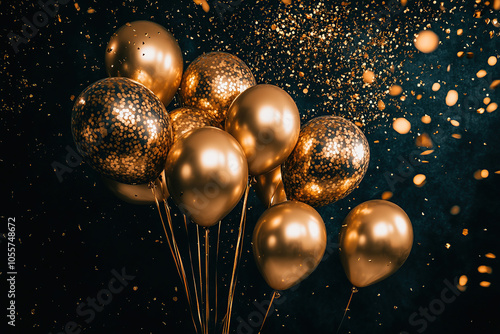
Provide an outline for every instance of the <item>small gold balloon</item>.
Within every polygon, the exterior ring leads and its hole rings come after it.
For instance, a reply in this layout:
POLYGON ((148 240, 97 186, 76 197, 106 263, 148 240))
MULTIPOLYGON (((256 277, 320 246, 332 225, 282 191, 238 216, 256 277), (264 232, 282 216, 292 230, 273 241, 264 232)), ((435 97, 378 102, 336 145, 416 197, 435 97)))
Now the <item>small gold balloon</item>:
POLYGON ((246 159, 243 150, 235 139, 227 133, 217 128, 211 127, 203 127, 191 131, 180 138, 173 146, 168 156, 165 171, 168 189, 171 196, 181 211, 185 212, 195 223, 205 227, 212 226, 227 215, 237 204, 245 191, 248 179, 248 171, 246 159))
POLYGON ((323 206, 334 202, 346 196, 356 188, 364 176, 368 167, 370 155, 369 144, 361 130, 351 122, 341 117, 329 116, 321 116, 311 120, 301 130, 297 145, 285 163, 282 171, 284 184, 288 198, 301 201, 315 207, 323 206))
POLYGON ((248 67, 242 60, 235 56, 224 52, 211 52, 198 57, 189 65, 184 74, 182 80, 179 93, 182 105, 193 107, 203 110, 209 113, 220 123, 224 121, 228 109, 230 105, 237 96, 248 88, 256 84, 255 78, 248 67))
POLYGON ((100 80, 86 88, 76 100, 72 113, 71 126, 74 140, 79 152, 87 163, 104 176, 115 180, 121 183, 134 184, 143 184, 155 180, 163 169, 172 141, 172 130, 169 116, 160 100, 146 87, 128 78, 113 77, 100 80))
POLYGON ((113 34, 107 46, 105 61, 108 75, 112 77, 128 77, 144 85, 151 90, 162 102, 166 106, 170 103, 178 88, 182 79, 183 61, 181 49, 172 34, 160 25, 149 21, 136 21, 124 25, 113 34))
POLYGON ((237 139, 245 152, 249 166, 250 175, 259 175, 267 172, 279 165, 289 156, 297 142, 300 130, 300 115, 295 103, 289 94, 277 86, 262 84, 249 88, 238 96, 231 105, 226 118, 225 129, 237 139))
POLYGON ((156 188, 155 192, 156 198, 152 191, 150 184, 143 184, 133 185, 121 183, 114 180, 103 177, 102 178, 105 185, 115 196, 122 200, 131 204, 144 205, 156 204, 156 199, 161 202, 169 196, 163 172, 162 173, 162 177, 155 180, 154 185, 156 188))
POLYGON ((364 287, 378 282, 386 278, 398 270, 406 260, 410 253, 413 242, 413 229, 409 218, 402 208, 393 203, 383 200, 371 200, 356 206, 345 219, 340 234, 340 257, 347 277, 355 287, 364 287))
POLYGON ((327 239, 326 229, 323 221, 318 212, 308 205, 297 201, 288 201, 276 205, 266 210, 258 220, 253 233, 253 251, 257 266, 269 286, 276 290, 285 290, 300 282, 311 274, 320 262, 326 249, 327 239))
POLYGON ((274 169, 264 174, 262 174, 256 177, 255 191, 260 200, 263 202, 266 207, 270 207, 283 202, 287 201, 281 174, 281 166, 279 166, 274 169))
POLYGON ((199 109, 187 107, 182 107, 174 110, 170 112, 170 116, 172 123, 173 130, 174 142, 178 140, 181 136, 190 131, 194 129, 206 126, 210 126, 220 128, 220 124, 209 114, 204 112, 199 109))

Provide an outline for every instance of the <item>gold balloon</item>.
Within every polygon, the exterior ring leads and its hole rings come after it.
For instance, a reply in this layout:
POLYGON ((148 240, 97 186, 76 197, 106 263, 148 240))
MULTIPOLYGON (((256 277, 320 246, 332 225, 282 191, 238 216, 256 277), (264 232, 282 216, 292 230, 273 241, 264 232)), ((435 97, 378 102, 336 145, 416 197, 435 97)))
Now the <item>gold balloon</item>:
POLYGON ((172 141, 172 130, 169 116, 160 100, 146 87, 132 80, 125 78, 114 77, 98 81, 85 89, 76 100, 72 113, 71 126, 74 140, 79 152, 90 165, 104 176, 122 183, 133 184, 144 184, 156 179, 163 169, 172 141))
POLYGON ((357 287, 364 287, 383 280, 398 270, 410 254, 413 242, 413 229, 409 218, 402 208, 393 203, 383 200, 371 200, 356 206, 345 219, 340 234, 340 258, 347 276, 353 285, 357 287))
POLYGON ((320 262, 326 249, 327 237, 325 225, 319 213, 307 204, 295 201, 288 201, 276 205, 266 210, 258 220, 253 233, 253 252, 258 267, 264 278, 270 287, 276 290, 286 290, 304 279, 311 274, 320 262))
POLYGON ((179 95, 183 106, 188 106, 197 108, 205 111, 209 113, 220 123, 224 121, 228 109, 230 105, 237 96, 248 88, 255 85, 256 81, 250 70, 244 62, 236 56, 222 52, 211 52, 200 56, 191 63, 186 70, 183 76, 180 88, 179 95))
POLYGON ((369 144, 361 130, 351 122, 341 117, 329 116, 315 117, 302 128, 296 147, 284 164, 283 172, 283 179, 288 198, 304 202, 315 207, 327 205, 341 199, 353 191, 361 181, 365 174, 368 167, 370 155, 369 144))
MULTIPOLYGON (((133 185, 121 183, 114 180, 102 177, 104 184, 115 196, 124 201, 133 204, 155 204, 156 202, 155 195, 153 194, 149 184, 143 184, 133 185)), ((159 202, 169 197, 164 176, 164 172, 162 172, 162 178, 155 179, 156 195, 159 202), (165 197, 163 194, 165 191, 165 197)))
POLYGON ((168 156, 165 171, 168 189, 173 199, 181 210, 185 213, 196 223, 205 227, 212 226, 227 215, 237 204, 245 191, 248 177, 248 169, 244 153, 237 141, 229 134, 217 128, 211 127, 203 127, 191 131, 180 138, 173 146, 168 156))
POLYGON ((249 166, 250 175, 259 175, 267 172, 284 162, 295 146, 300 132, 300 115, 295 103, 288 93, 277 86, 262 84, 250 88, 238 96, 231 105, 226 118, 225 129, 237 139, 245 152, 249 166))
POLYGON ((268 207, 287 201, 286 195, 283 184, 281 174, 281 166, 279 166, 274 169, 264 174, 262 174, 256 177, 255 191, 260 200, 268 207))
POLYGON ((181 107, 170 112, 170 116, 172 123, 173 130, 174 142, 178 140, 181 136, 190 131, 194 129, 206 126, 218 127, 219 128, 221 127, 219 123, 213 118, 208 114, 200 110, 195 108, 185 107, 181 107))
POLYGON ((107 46, 105 61, 108 75, 112 77, 127 77, 143 84, 152 91, 166 106, 170 103, 178 88, 182 79, 183 61, 181 49, 172 34, 160 25, 149 21, 134 21, 123 26, 113 34, 107 46))

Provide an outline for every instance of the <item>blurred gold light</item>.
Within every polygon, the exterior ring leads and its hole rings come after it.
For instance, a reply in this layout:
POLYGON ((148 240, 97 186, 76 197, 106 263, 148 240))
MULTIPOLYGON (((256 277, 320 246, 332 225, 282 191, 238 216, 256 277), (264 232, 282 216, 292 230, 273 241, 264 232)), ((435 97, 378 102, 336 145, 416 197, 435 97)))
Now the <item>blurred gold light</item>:
POLYGON ((482 78, 486 76, 487 74, 488 73, 484 70, 481 70, 477 72, 476 75, 478 78, 482 78))
POLYGON ((481 177, 483 178, 487 178, 489 175, 489 171, 485 169, 481 171, 481 177))
POLYGON ((488 105, 491 101, 492 100, 488 97, 486 97, 483 99, 483 103, 486 105, 488 105))
POLYGON ((441 86, 440 84, 436 82, 436 83, 433 84, 432 89, 433 91, 437 91, 439 90, 441 86))
POLYGON ((495 259, 496 257, 496 255, 492 253, 489 253, 485 254, 486 257, 491 259, 495 259))
POLYGON ((486 109, 486 111, 490 113, 494 111, 498 108, 498 104, 496 103, 492 103, 488 105, 486 109))
POLYGON ((418 187, 420 187, 424 185, 426 180, 426 176, 423 174, 417 174, 413 179, 414 184, 418 187))
POLYGON ((490 282, 486 281, 482 281, 481 283, 480 281, 480 286, 483 287, 488 287, 492 284, 490 282))
POLYGON ((421 119, 422 123, 427 124, 431 123, 431 117, 427 115, 424 115, 421 119))
POLYGON ((468 235, 468 229, 466 229, 464 228, 462 232, 463 235, 466 236, 468 235))
POLYGON ((456 104, 458 100, 458 92, 454 90, 450 90, 447 94, 446 99, 446 103, 448 106, 452 106, 456 104))
POLYGON ((375 80, 375 73, 372 71, 368 70, 364 72, 363 77, 363 81, 366 83, 370 84, 374 82, 375 80))
POLYGON ((479 273, 484 273, 491 274, 492 272, 492 268, 488 266, 482 265, 477 268, 477 269, 479 273))
POLYGON ((460 207, 458 205, 454 205, 450 210, 450 214, 455 215, 459 214, 460 212, 460 207))
POLYGON ((424 30, 419 33, 415 39, 414 43, 416 48, 420 51, 424 53, 430 53, 436 50, 439 44, 439 37, 432 31, 428 30, 424 30))
POLYGON ((403 90, 401 86, 399 85, 393 85, 389 90, 389 94, 392 96, 397 96, 401 94, 403 90))
POLYGON ((383 191, 381 198, 384 200, 389 200, 391 197, 392 199, 393 193, 389 191, 385 191, 384 193, 383 191))
POLYGON ((466 275, 462 275, 461 277, 460 275, 459 281, 459 285, 464 286, 467 284, 468 280, 467 276, 466 275))
POLYGON ((411 127, 411 123, 407 120, 404 118, 397 118, 393 123, 393 127, 395 131, 401 134, 406 134, 410 131, 411 127))
POLYGON ((492 66, 496 65, 497 61, 497 57, 493 56, 492 56, 488 58, 488 65, 492 66))

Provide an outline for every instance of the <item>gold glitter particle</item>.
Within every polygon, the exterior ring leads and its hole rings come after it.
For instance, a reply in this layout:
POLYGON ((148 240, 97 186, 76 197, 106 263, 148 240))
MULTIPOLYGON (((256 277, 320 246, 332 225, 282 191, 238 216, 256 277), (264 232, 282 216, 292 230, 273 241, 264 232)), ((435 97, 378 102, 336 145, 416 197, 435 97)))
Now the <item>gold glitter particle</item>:
POLYGON ((441 88, 441 87, 440 83, 437 83, 437 82, 433 84, 432 89, 432 90, 436 92, 437 91, 441 88))
POLYGON ((457 35, 459 35, 459 36, 463 34, 463 29, 458 29, 457 31, 457 35))
POLYGON ((496 255, 492 253, 489 253, 485 254, 486 257, 491 259, 495 259, 496 257, 496 255))
POLYGON ((445 246, 448 250, 451 246, 451 244, 450 243, 446 243, 445 246))
POLYGON ((423 133, 416 138, 416 146, 418 147, 422 147, 431 148, 434 146, 430 137, 427 133, 423 133))
POLYGON ((379 110, 382 111, 384 110, 386 106, 384 102, 381 100, 379 100, 377 104, 379 110))
POLYGON ((489 287, 491 284, 491 282, 485 281, 481 281, 480 284, 481 287, 489 287))
POLYGON ((488 105, 491 101, 492 100, 488 97, 486 97, 483 99, 483 103, 486 105, 488 105))
POLYGON ((463 235, 466 236, 468 235, 468 229, 464 228, 462 232, 463 235))
POLYGON ((467 276, 466 275, 462 275, 461 277, 460 275, 459 281, 459 285, 464 286, 467 284, 468 280, 467 276))
POLYGON ((492 56, 488 58, 488 65, 493 66, 495 66, 497 62, 497 58, 496 56, 492 56))
POLYGON ((367 71, 364 72, 363 77, 363 81, 368 84, 372 84, 375 80, 375 73, 372 71, 367 70, 367 71))

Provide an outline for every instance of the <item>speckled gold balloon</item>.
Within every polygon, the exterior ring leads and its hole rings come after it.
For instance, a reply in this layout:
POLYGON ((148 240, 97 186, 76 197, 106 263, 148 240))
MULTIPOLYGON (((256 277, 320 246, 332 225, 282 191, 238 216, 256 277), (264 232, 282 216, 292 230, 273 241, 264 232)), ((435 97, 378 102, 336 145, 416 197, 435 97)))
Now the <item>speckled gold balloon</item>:
POLYGON ((95 83, 86 88, 77 99, 73 108, 71 124, 73 136, 79 152, 90 165, 104 176, 122 183, 133 184, 143 184, 154 180, 163 170, 169 149, 172 143, 172 130, 169 116, 160 100, 146 87, 132 80, 125 78, 106 78, 95 83))
POLYGON ((189 65, 184 74, 181 82, 179 95, 183 106, 188 106, 197 108, 205 111, 211 114, 221 124, 225 119, 227 110, 234 99, 242 92, 248 88, 256 84, 255 78, 248 67, 242 60, 235 56, 224 52, 211 52, 198 57, 189 65))
POLYGON ((172 124, 173 130, 173 134, 174 142, 176 141, 183 135, 191 130, 207 126, 221 128, 221 125, 209 114, 199 109, 188 107, 182 107, 174 110, 170 112, 170 116, 172 124))
POLYGON ((178 88, 182 79, 183 63, 182 52, 177 42, 170 32, 160 25, 149 21, 137 21, 125 24, 113 34, 107 46, 105 60, 107 71, 110 77, 128 77, 144 85, 153 91, 166 107, 170 103, 178 88))
POLYGON ((364 176, 368 167, 370 155, 369 145, 363 133, 355 124, 341 117, 329 116, 322 116, 311 120, 301 130, 298 142, 294 150, 284 164, 283 173, 283 180, 288 198, 300 201, 316 207, 323 206, 334 202, 346 196, 356 188, 364 176))

